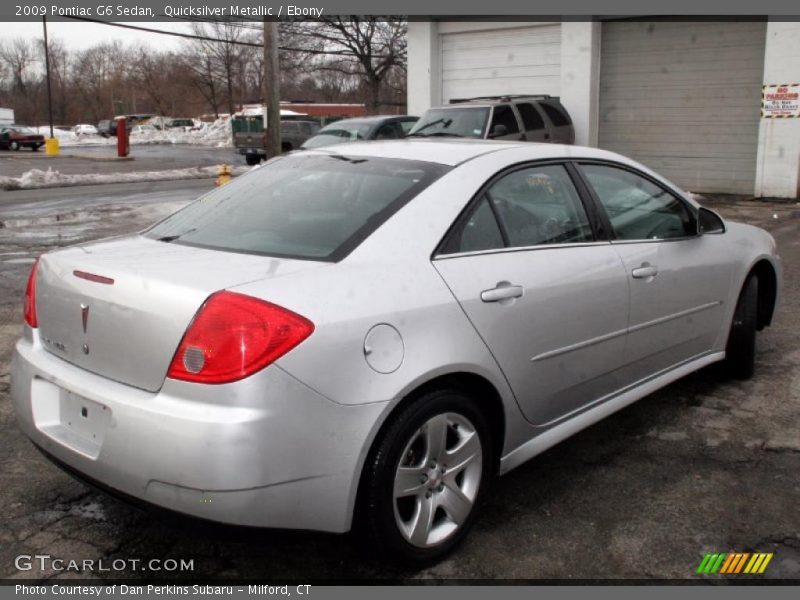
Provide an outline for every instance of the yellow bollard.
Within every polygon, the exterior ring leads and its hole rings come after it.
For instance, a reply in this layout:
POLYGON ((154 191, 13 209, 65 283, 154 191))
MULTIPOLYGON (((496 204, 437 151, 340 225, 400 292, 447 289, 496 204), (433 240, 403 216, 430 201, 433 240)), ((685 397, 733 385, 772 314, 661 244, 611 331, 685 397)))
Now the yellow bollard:
POLYGON ((218 171, 218 176, 216 180, 216 186, 221 186, 226 184, 231 181, 231 175, 232 171, 230 166, 226 164, 220 164, 218 171))
POLYGON ((45 152, 47 156, 59 156, 59 140, 54 137, 50 137, 45 140, 45 152))

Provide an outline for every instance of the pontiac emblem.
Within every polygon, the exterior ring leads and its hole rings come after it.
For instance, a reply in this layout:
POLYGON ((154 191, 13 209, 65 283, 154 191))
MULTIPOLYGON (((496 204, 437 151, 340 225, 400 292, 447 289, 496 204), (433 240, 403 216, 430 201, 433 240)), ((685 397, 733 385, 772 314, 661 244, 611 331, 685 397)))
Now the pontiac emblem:
POLYGON ((84 335, 87 331, 89 312, 89 305, 81 303, 80 307, 81 309, 82 320, 82 324, 84 335))

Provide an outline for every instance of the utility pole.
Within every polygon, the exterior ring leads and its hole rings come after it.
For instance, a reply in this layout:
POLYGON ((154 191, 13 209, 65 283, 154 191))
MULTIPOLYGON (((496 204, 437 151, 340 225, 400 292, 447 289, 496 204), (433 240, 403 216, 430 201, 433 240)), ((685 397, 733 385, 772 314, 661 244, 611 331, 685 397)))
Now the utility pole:
POLYGON ((54 138, 53 125, 52 101, 50 68, 49 59, 49 48, 47 30, 46 17, 43 15, 44 46, 46 69, 46 75, 48 99, 48 110, 50 133, 50 138, 54 138))
POLYGON ((264 29, 263 37, 264 41, 264 73, 262 94, 266 108, 264 112, 265 138, 265 147, 267 159, 277 156, 281 153, 280 112, 280 99, 277 21, 265 16, 263 25, 264 29))

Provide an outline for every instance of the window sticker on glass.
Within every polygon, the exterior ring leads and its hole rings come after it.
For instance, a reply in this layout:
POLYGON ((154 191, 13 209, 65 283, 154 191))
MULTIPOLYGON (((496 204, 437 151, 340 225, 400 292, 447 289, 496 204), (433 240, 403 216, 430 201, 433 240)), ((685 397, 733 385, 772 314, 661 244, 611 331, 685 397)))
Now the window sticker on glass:
POLYGON ((534 189, 538 189, 549 193, 554 194, 556 190, 552 179, 549 175, 542 173, 531 173, 526 178, 526 182, 529 188, 534 189))

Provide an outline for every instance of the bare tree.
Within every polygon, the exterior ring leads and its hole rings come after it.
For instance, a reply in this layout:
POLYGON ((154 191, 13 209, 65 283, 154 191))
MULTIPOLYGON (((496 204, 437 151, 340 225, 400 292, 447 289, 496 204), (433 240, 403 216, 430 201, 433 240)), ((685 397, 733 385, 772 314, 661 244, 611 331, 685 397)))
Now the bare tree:
POLYGON ((407 54, 406 36, 407 32, 407 22, 399 17, 381 16, 344 18, 330 17, 315 21, 298 21, 285 24, 286 33, 298 42, 297 53, 312 56, 327 55, 327 60, 315 66, 320 71, 336 71, 349 77, 358 76, 365 87, 368 112, 375 113, 379 111, 381 86, 393 69, 405 70, 407 54))
MULTIPOLYGON (((50 59, 54 120, 60 124, 99 121, 120 113, 147 112, 186 116, 199 113, 235 111, 237 103, 261 99, 264 55, 261 47, 261 28, 248 23, 206 23, 197 25, 195 31, 210 39, 185 41, 180 53, 165 52, 153 46, 130 47, 117 42, 101 42, 82 50, 73 50, 57 39, 50 39, 50 59)), ((373 113, 381 106, 399 110, 399 100, 405 87, 405 21, 388 18, 331 19, 321 22, 281 22, 278 33, 282 98, 327 102, 366 102, 373 113)), ((46 109, 43 42, 21 39, 0 39, 0 104, 14 109, 19 123, 38 124, 46 109)))
POLYGON ((26 39, 19 38, 6 42, 0 42, 0 62, 4 63, 8 81, 7 95, 11 104, 14 106, 17 119, 30 122, 36 122, 40 111, 40 86, 41 79, 38 72, 38 56, 36 44, 26 39))
POLYGON ((77 119, 95 123, 109 113, 109 107, 113 108, 113 99, 120 99, 130 87, 123 72, 119 71, 119 65, 130 64, 120 42, 104 42, 81 51, 76 54, 75 67, 73 73, 73 82, 74 90, 83 103, 83 108, 77 119))
POLYGON ((264 72, 264 54, 261 46, 263 35, 254 31, 249 33, 244 37, 243 41, 252 45, 242 46, 239 53, 237 69, 240 89, 239 97, 242 102, 259 98, 262 92, 264 72))
POLYGON ((17 38, 8 43, 4 43, 0 44, 0 58, 6 65, 6 69, 10 72, 12 79, 12 90, 24 95, 28 93, 28 88, 31 83, 32 67, 36 63, 38 54, 34 43, 24 38, 17 38))
MULTIPOLYGON (((48 41, 49 49, 49 60, 51 76, 53 111, 53 118, 56 123, 67 123, 70 100, 70 64, 69 53, 62 40, 51 37, 48 41)), ((45 65, 44 48, 43 39, 38 48, 40 64, 45 65)))
POLYGON ((133 64, 133 75, 139 84, 139 88, 150 101, 150 105, 153 111, 160 115, 167 115, 172 113, 174 108, 174 89, 177 83, 174 78, 172 65, 175 63, 169 54, 155 53, 145 46, 141 45, 135 49, 135 60, 133 64))
POLYGON ((228 113, 233 114, 236 105, 234 90, 239 58, 244 40, 245 32, 240 23, 215 21, 210 23, 192 23, 192 30, 195 35, 211 39, 194 39, 192 43, 197 53, 202 56, 204 61, 217 76, 221 78, 225 90, 228 113), (206 59, 211 59, 207 63, 206 59))
POLYGON ((190 52, 185 52, 181 58, 181 63, 187 71, 190 85, 200 93, 207 103, 216 118, 219 116, 221 103, 220 94, 220 83, 213 59, 210 55, 190 52))

